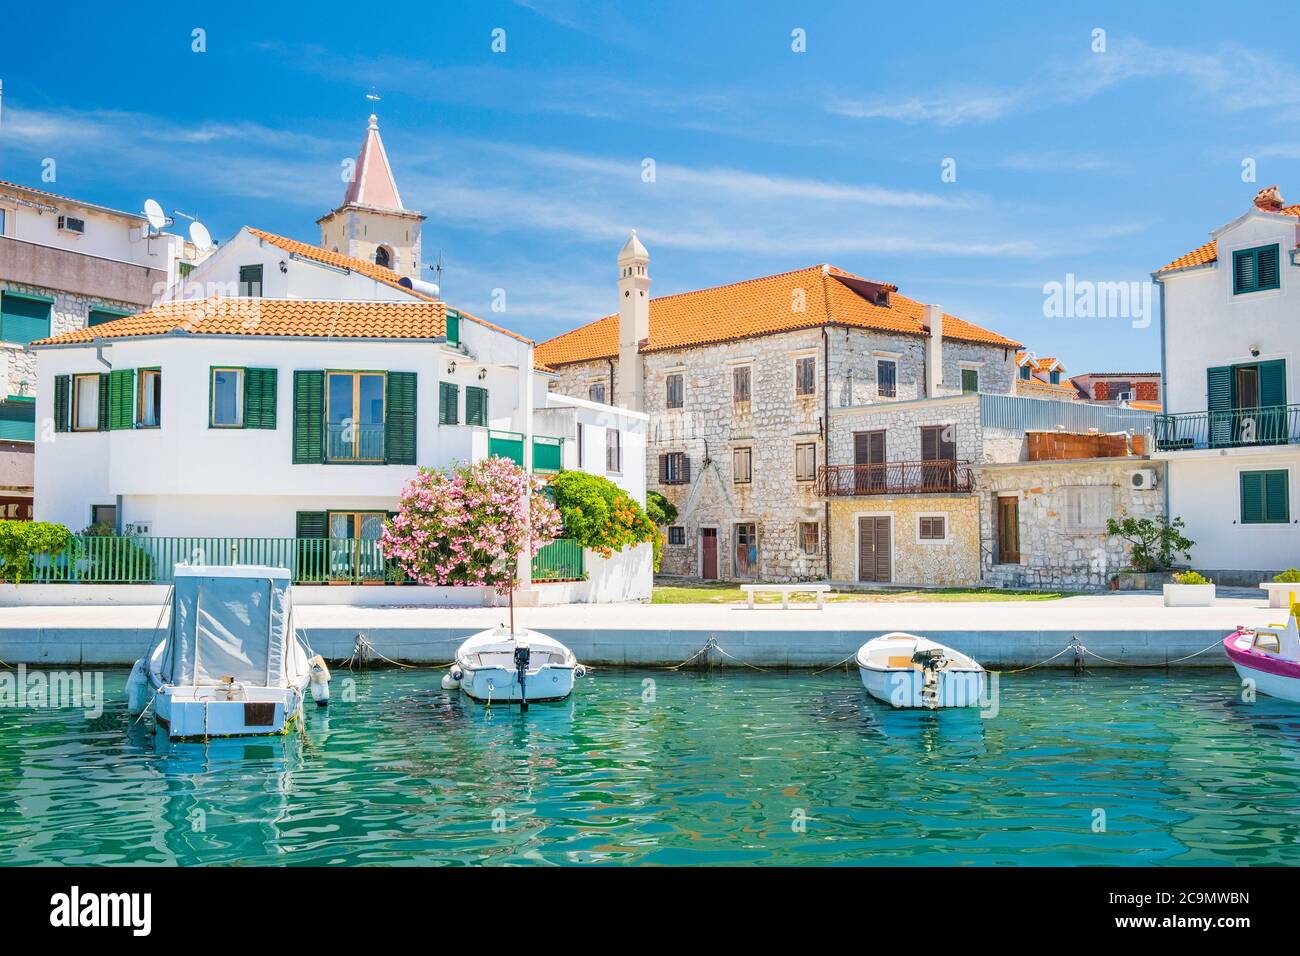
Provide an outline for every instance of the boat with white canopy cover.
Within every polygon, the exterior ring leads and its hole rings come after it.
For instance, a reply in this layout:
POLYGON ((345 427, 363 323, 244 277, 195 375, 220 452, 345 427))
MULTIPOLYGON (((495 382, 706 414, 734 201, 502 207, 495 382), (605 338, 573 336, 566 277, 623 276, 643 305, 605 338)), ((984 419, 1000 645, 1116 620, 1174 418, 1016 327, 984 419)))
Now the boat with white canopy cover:
POLYGON ((286 733, 298 719, 309 683, 319 704, 329 698, 323 685, 329 672, 293 627, 290 591, 293 577, 288 569, 263 566, 179 566, 175 570, 169 630, 147 659, 137 661, 128 684, 129 710, 141 714, 147 705, 146 694, 152 689, 156 727, 172 739, 182 739, 286 733))

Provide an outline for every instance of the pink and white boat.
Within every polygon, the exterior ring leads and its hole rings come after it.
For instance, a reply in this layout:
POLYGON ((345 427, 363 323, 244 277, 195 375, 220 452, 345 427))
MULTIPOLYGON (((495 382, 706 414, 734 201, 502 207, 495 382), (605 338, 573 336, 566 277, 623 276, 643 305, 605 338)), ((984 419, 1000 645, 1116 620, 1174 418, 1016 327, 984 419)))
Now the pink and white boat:
POLYGON ((1258 692, 1285 700, 1300 703, 1300 631, 1297 624, 1297 605, 1293 604, 1291 614, 1286 624, 1253 629, 1240 627, 1224 640, 1225 652, 1242 680, 1251 680, 1258 692))

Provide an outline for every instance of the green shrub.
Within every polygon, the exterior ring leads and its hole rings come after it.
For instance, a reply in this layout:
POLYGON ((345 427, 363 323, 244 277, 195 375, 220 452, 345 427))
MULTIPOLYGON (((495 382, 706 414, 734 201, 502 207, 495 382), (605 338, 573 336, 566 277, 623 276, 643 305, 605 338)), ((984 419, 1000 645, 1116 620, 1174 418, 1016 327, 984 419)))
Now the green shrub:
POLYGON ((648 541, 656 543, 661 533, 639 504, 625 491, 604 477, 579 471, 563 471, 550 480, 555 505, 559 509, 563 523, 563 535, 607 558, 629 546, 648 541))
POLYGON ((0 520, 0 576, 3 580, 18 583, 25 577, 30 577, 31 559, 37 555, 62 550, 68 543, 70 532, 64 525, 54 523, 10 520, 0 520))
POLYGON ((1182 585, 1203 585, 1212 584, 1212 581, 1194 570, 1178 572, 1172 572, 1172 578, 1175 583, 1182 585))
POLYGON ((1291 568, 1274 576, 1272 581, 1280 583, 1300 583, 1300 569, 1295 568, 1291 568))
POLYGON ((1134 570, 1142 572, 1160 571, 1170 567, 1178 554, 1190 558, 1190 550, 1196 544, 1181 533, 1186 524, 1182 518, 1176 516, 1171 522, 1164 517, 1138 519, 1125 515, 1119 519, 1109 518, 1107 522, 1108 535, 1120 537, 1131 545, 1131 565, 1134 570))
POLYGON ((656 525, 663 526, 675 524, 678 517, 678 511, 674 504, 658 491, 649 491, 647 495, 646 514, 656 525))

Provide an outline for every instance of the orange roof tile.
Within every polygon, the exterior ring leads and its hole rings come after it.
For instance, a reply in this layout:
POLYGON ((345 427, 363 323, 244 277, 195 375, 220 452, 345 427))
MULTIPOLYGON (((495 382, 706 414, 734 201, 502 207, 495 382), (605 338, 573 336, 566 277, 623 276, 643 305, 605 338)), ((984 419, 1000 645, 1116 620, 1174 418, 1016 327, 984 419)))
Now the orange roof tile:
MULTIPOLYGON (((747 280, 712 288, 651 299, 649 338, 640 348, 643 353, 728 342, 737 339, 834 325, 921 336, 927 335, 922 304, 892 291, 894 287, 884 283, 874 283, 834 267, 818 265, 790 272, 747 280), (890 290, 888 306, 875 304, 854 289, 862 283, 890 290)), ((618 314, 599 319, 538 345, 537 360, 553 366, 618 356, 618 314)), ((943 330, 944 338, 1008 348, 1020 348, 1020 343, 945 313, 943 330)))
POLYGON ((92 343, 97 338, 111 339, 163 335, 175 333, 333 338, 438 339, 446 334, 446 304, 439 302, 379 302, 215 297, 159 303, 146 311, 87 328, 77 329, 31 343, 36 346, 92 343))
MULTIPOLYGON (((1167 264, 1156 272, 1159 274, 1210 264, 1217 261, 1217 243, 1212 240, 1167 264)), ((1300 205, 1292 205, 1276 210, 1280 214, 1287 215, 1300 218, 1300 205)))
POLYGON ((1158 412, 1162 411, 1162 406, 1160 402, 1140 401, 1129 401, 1128 407, 1139 410, 1158 412))
POLYGON ((334 267, 360 273, 395 288, 400 289, 417 299, 436 301, 431 297, 424 295, 402 285, 398 274, 386 268, 359 258, 349 256, 251 227, 245 227, 250 234, 289 253, 334 267))

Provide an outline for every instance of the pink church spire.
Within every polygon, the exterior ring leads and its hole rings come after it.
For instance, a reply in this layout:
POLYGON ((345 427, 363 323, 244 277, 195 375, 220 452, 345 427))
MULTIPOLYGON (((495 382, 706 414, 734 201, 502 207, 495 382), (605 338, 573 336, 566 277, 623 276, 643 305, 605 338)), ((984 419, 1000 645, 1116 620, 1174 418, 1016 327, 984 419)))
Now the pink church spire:
POLYGON ((403 207, 378 128, 377 115, 370 114, 368 130, 357 159, 353 177, 344 199, 344 206, 354 204, 372 208, 401 211, 403 207))

